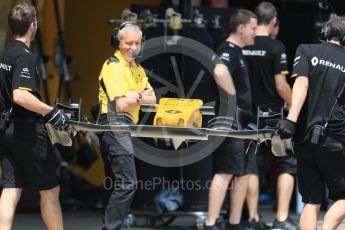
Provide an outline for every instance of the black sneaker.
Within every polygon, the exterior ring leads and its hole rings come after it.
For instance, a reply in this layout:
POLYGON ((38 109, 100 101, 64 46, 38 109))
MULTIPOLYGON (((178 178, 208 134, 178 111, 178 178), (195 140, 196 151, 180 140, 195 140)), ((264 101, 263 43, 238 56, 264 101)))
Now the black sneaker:
POLYGON ((226 225, 225 226, 225 230, 245 230, 245 228, 243 224, 244 223, 235 224, 231 224, 227 221, 226 225))
POLYGON ((205 230, 224 230, 224 225, 223 221, 219 218, 218 218, 215 223, 214 225, 210 226, 209 226, 205 224, 204 227, 205 230))
POLYGON ((245 224, 245 229, 248 230, 266 230, 271 229, 270 226, 269 226, 264 222, 260 220, 258 221, 259 222, 255 221, 255 219, 252 219, 248 221, 245 224))
POLYGON ((289 218, 288 217, 285 221, 281 221, 281 222, 275 219, 273 223, 272 230, 299 230, 298 224, 296 222, 289 218))

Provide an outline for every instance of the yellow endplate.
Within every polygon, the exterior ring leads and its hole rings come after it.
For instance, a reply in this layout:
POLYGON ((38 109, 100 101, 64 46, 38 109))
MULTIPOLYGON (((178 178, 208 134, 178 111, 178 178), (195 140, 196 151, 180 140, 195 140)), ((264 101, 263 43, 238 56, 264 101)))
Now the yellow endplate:
POLYGON ((198 99, 190 99, 168 98, 162 98, 159 102, 154 120, 154 125, 159 126, 171 126, 194 127, 201 127, 202 123, 202 116, 199 109, 203 104, 202 100, 198 99))

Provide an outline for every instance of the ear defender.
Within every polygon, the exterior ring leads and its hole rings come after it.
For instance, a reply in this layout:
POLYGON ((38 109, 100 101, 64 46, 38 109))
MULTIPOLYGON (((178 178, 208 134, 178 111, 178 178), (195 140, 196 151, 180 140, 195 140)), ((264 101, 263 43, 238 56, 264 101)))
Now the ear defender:
POLYGON ((320 32, 320 39, 323 41, 327 41, 327 39, 329 35, 329 27, 328 23, 326 23, 322 25, 320 32))
POLYGON ((331 30, 330 22, 326 23, 321 27, 320 35, 320 39, 323 41, 326 41, 332 37, 339 39, 339 43, 340 42, 342 46, 345 46, 345 31, 340 34, 341 35, 334 36, 334 35, 331 30))
POLYGON ((111 36, 111 47, 116 48, 114 49, 118 49, 119 44, 118 33, 119 29, 117 27, 115 30, 114 28, 113 34, 111 36))

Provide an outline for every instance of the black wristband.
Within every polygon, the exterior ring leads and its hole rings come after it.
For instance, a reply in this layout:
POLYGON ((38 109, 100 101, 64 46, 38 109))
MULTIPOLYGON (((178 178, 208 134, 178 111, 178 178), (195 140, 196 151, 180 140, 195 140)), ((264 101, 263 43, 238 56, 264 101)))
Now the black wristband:
POLYGON ((45 115, 43 117, 44 121, 48 122, 50 120, 53 118, 54 114, 57 114, 55 113, 59 110, 57 106, 54 106, 52 110, 45 115))

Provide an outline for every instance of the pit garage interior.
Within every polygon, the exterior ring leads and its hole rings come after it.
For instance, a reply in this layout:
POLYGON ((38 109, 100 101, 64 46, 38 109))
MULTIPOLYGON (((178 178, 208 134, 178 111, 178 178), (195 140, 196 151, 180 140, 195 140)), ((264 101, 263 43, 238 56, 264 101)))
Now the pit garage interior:
MULTIPOLYGON (((41 75, 41 95, 48 104, 54 104, 58 98, 61 103, 81 103, 81 114, 91 119, 90 107, 98 102, 98 77, 104 61, 114 52, 110 44, 110 36, 121 23, 128 20, 137 22, 141 27, 146 41, 161 36, 162 46, 174 46, 174 42, 183 37, 195 40, 213 50, 227 37, 229 16, 235 9, 242 8, 252 10, 261 1, 253 0, 105 0, 100 1, 86 0, 81 1, 71 0, 34 0, 33 2, 38 12, 39 30, 32 45, 41 75), (179 18, 180 24, 169 23, 175 17, 179 18)), ((205 158, 195 163, 178 167, 166 167, 154 165, 140 159, 135 159, 139 184, 127 222, 129 228, 134 227, 152 229, 200 228, 207 212, 208 192, 207 186, 212 178, 212 154, 208 154, 205 158), (154 200, 156 195, 166 186, 176 186, 182 191, 184 200, 175 213, 158 213, 154 200)), ((100 225, 103 189, 105 185, 102 161, 96 135, 75 135, 72 147, 55 146, 54 151, 59 167, 57 172, 61 183, 61 202, 66 222, 66 229, 94 229, 100 225)), ((146 59, 144 50, 139 63, 153 73, 156 77, 149 80, 153 87, 159 89, 157 99, 165 97, 180 98, 186 97, 202 99, 205 104, 212 105, 217 98, 217 88, 212 79, 212 73, 197 58, 182 54, 164 52, 146 59), (198 79, 201 70, 204 74, 203 79, 198 79)), ((319 32, 322 24, 333 14, 345 15, 345 2, 338 0, 276 0, 271 2, 277 7, 280 24, 280 31, 277 38, 285 44, 287 50, 288 66, 291 71, 294 54, 297 46, 303 43, 319 43, 319 32)), ((39 196, 28 187, 24 192, 18 208, 19 215, 15 221, 14 229, 27 229, 23 223, 27 221, 32 223, 31 229, 44 229, 43 224, 39 219, 39 196)), ((274 170, 263 175, 260 203, 260 209, 267 220, 272 220, 275 206, 274 183, 274 170)), ((0 53, 11 38, 7 22, 7 16, 11 6, 20 1, 10 0, 0 0, 0 53)), ((172 144, 166 141, 146 138, 140 141, 150 146, 155 146, 154 151, 168 150, 173 154, 174 148, 172 144)), ((291 209, 297 219, 300 209, 296 192, 291 204, 291 209)), ((152 124, 154 113, 145 116, 145 124, 152 124)), ((186 152, 194 143, 188 143, 181 146, 186 152)), ((211 117, 205 116, 203 120, 203 127, 211 117)), ((223 208, 223 213, 227 212, 226 201, 223 208)), ((270 165, 273 170, 275 165, 270 161, 270 165)), ((290 78, 289 83, 294 84, 290 78)))

